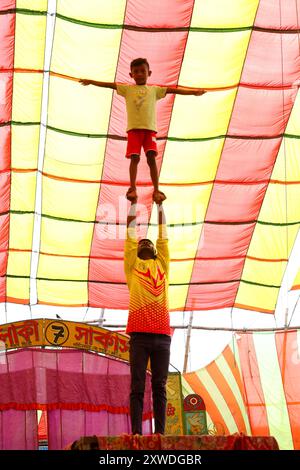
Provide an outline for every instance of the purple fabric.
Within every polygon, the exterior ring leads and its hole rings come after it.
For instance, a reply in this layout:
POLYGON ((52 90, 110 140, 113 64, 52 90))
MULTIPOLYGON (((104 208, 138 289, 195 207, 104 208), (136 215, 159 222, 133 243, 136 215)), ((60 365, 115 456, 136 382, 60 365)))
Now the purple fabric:
POLYGON ((0 450, 36 450, 38 447, 37 422, 37 414, 36 410, 22 411, 10 409, 11 410, 0 411, 0 450))
MULTIPOLYGON (((129 407, 130 377, 129 364, 89 352, 76 350, 50 350, 29 349, 8 352, 5 356, 6 360, 0 362, 0 398, 1 422, 0 449, 11 449, 15 448, 24 449, 37 444, 30 435, 37 434, 36 409, 45 404, 48 410, 49 448, 54 449, 60 449, 81 436, 94 434, 101 435, 116 435, 130 432, 130 421, 128 413, 129 407), (102 407, 103 411, 92 411, 94 407, 102 407), (23 442, 25 438, 25 434, 30 437, 27 443, 23 442), (6 436, 2 435, 4 427, 6 436), (35 418, 28 418, 33 414, 35 418), (26 426, 26 434, 23 427, 26 426), (20 433, 20 439, 16 436, 20 433), (34 411, 24 411, 30 409, 34 411)), ((144 413, 150 413, 152 409, 151 400, 151 382, 148 374, 146 383, 144 413)), ((151 419, 144 422, 144 434, 151 433, 151 419)))

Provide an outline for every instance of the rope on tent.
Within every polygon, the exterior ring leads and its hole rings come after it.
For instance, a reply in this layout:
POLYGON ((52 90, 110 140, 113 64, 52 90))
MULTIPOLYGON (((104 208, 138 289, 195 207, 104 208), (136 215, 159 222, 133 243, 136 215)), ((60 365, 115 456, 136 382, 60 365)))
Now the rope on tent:
MULTIPOLYGON (((297 29, 298 33, 297 36, 298 42, 299 58, 300 56, 300 43, 299 26, 299 18, 298 5, 297 0, 295 0, 296 15, 297 19, 297 29)), ((294 315, 297 306, 299 301, 300 295, 299 295, 296 302, 291 316, 289 321, 288 326, 290 326, 290 324, 294 315)))
POLYGON ((53 50, 55 25, 56 19, 56 0, 50 0, 47 4, 45 54, 45 59, 43 75, 43 82, 40 121, 41 121, 38 148, 38 153, 34 210, 33 230, 32 235, 30 268, 29 285, 29 303, 32 305, 36 303, 38 298, 37 289, 37 277, 41 244, 41 234, 42 220, 41 216, 42 210, 42 176, 43 172, 47 133, 47 128, 41 124, 47 125, 48 121, 48 116, 49 88, 50 84, 49 79, 49 73, 47 72, 50 68, 53 50), (35 257, 33 254, 36 250, 38 254, 35 257))
MULTIPOLYGON (((297 35, 298 43, 299 59, 300 57, 300 43, 299 24, 299 17, 298 4, 297 0, 295 0, 296 17, 297 25, 297 35)), ((297 308, 300 296, 300 295, 299 295, 295 304, 291 315, 289 320, 287 324, 288 327, 290 327, 290 325, 297 308)), ((298 89, 299 91, 299 84, 297 84, 298 89)), ((286 187, 288 186, 286 185, 285 185, 286 187)))
MULTIPOLYGON (((285 257, 288 261, 289 257, 289 246, 288 239, 289 241, 288 232, 288 209, 287 182, 287 169, 286 148, 286 144, 284 135, 285 125, 285 118, 284 114, 285 98, 283 86, 284 86, 284 79, 283 56, 283 41, 282 34, 280 34, 280 39, 281 61, 281 82, 282 104, 282 125, 283 135, 282 139, 284 162, 284 179, 285 183, 284 187, 285 195, 285 211, 286 233, 286 255, 285 257)), ((277 0, 279 1, 279 10, 280 32, 282 29, 282 19, 281 0, 277 0)), ((288 287, 286 293, 286 305, 288 309, 288 287)), ((287 311, 284 320, 284 326, 287 327, 287 311)), ((288 269, 286 269, 287 281, 288 286, 288 269)))
MULTIPOLYGON (((252 332, 264 332, 287 331, 291 331, 300 330, 300 325, 298 326, 289 327, 265 328, 236 328, 216 327, 194 326, 193 327, 194 330, 221 331, 233 332, 237 332, 240 334, 252 332)), ((125 328, 127 324, 105 324, 105 328, 109 329, 110 328, 125 328)), ((184 330, 188 329, 188 325, 178 326, 180 325, 171 325, 171 329, 184 329, 184 330)), ((95 320, 93 321, 84 322, 91 325, 98 324, 99 320, 95 320)))
POLYGON ((5 314, 5 319, 6 323, 8 323, 7 308, 7 300, 5 296, 4 308, 5 314))
POLYGON ((33 319, 32 311, 30 302, 28 305, 30 313, 30 318, 33 319))
POLYGON ((89 306, 87 306, 83 319, 83 321, 84 321, 88 312, 89 308, 89 306))
POLYGON ((290 324, 294 314, 298 305, 298 304, 300 297, 300 293, 299 295, 293 309, 293 311, 288 324, 288 327, 290 327, 290 324))
POLYGON ((233 326, 233 307, 232 305, 230 312, 231 325, 232 337, 233 353, 234 359, 234 363, 236 367, 236 355, 235 340, 235 336, 233 326))
POLYGON ((191 333, 193 326, 192 328, 193 318, 193 311, 190 312, 189 323, 187 327, 187 333, 185 347, 185 354, 184 361, 183 372, 186 373, 189 356, 190 348, 191 333))

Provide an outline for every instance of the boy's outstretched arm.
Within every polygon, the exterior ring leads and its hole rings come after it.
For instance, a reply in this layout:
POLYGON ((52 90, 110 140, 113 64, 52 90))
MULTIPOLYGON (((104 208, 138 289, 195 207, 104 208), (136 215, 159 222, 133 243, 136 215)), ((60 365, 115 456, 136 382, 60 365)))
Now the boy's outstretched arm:
POLYGON ((175 87, 168 87, 166 93, 180 94, 183 95, 193 95, 200 96, 207 92, 206 91, 206 90, 199 88, 193 88, 175 87))
POLYGON ((116 91, 117 86, 115 82, 104 82, 87 79, 79 79, 79 81, 81 84, 85 86, 89 85, 93 85, 101 87, 115 89, 116 91))

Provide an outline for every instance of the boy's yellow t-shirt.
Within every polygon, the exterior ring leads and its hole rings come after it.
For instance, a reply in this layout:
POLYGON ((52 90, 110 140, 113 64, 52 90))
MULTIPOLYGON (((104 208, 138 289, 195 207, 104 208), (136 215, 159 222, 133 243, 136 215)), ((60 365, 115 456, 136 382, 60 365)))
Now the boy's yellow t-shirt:
POLYGON ((137 85, 117 84, 117 93, 125 98, 126 102, 127 116, 127 131, 134 129, 146 129, 154 131, 157 131, 156 124, 156 101, 166 96, 167 87, 143 85, 137 85))
POLYGON ((154 333, 171 335, 168 302, 168 287, 169 259, 168 240, 163 238, 158 238, 156 243, 157 255, 157 259, 142 260, 137 255, 138 242, 136 238, 134 230, 129 229, 127 233, 127 238, 125 242, 124 261, 124 266, 127 283, 130 292, 129 311, 126 333, 130 334, 134 332, 154 333))

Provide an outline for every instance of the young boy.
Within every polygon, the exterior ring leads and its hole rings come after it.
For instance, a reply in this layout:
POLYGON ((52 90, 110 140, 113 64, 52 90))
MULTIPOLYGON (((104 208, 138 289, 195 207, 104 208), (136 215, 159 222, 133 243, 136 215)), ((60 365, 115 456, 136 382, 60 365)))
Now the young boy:
POLYGON ((145 152, 150 170, 151 179, 154 187, 153 200, 158 204, 165 200, 166 196, 159 189, 158 174, 156 162, 157 151, 156 136, 157 131, 156 126, 156 101, 164 97, 168 93, 172 93, 186 95, 195 95, 200 96, 206 92, 202 89, 188 89, 180 87, 172 87, 148 86, 146 81, 152 74, 148 61, 144 58, 139 58, 132 61, 130 65, 130 77, 135 81, 136 85, 122 84, 118 84, 114 82, 102 82, 85 79, 80 79, 80 83, 85 86, 91 84, 102 87, 111 88, 118 91, 116 92, 125 98, 127 111, 127 132, 128 136, 126 156, 131 160, 129 171, 130 175, 130 187, 127 192, 126 196, 131 201, 135 200, 137 196, 136 189, 137 166, 140 160, 141 149, 143 146, 145 152))

